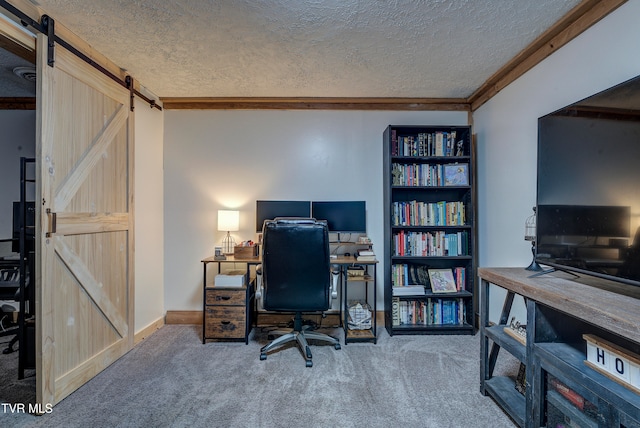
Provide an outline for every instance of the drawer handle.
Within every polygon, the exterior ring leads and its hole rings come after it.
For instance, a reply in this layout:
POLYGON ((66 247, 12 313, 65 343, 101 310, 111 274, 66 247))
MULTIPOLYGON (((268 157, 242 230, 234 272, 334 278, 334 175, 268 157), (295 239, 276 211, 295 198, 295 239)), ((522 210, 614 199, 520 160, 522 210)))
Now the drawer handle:
POLYGON ((218 296, 217 295, 216 300, 230 300, 231 297, 229 296, 218 296))
POLYGON ((230 324, 232 322, 228 321, 221 321, 221 324, 226 325, 230 324))

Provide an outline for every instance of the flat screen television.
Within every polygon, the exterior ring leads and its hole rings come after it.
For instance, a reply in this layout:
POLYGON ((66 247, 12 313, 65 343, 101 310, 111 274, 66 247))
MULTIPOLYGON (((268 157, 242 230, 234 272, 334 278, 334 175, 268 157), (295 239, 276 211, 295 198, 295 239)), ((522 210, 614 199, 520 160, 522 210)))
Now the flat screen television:
POLYGON ((277 217, 300 217, 307 218, 311 217, 311 201, 291 201, 269 200, 256 200, 256 232, 261 233, 262 231, 264 220, 271 220, 277 217))
POLYGON ((312 215, 315 219, 327 221, 330 232, 347 233, 366 233, 366 201, 312 201, 312 215))
POLYGON ((592 275, 640 287, 640 76, 628 81, 540 118, 538 122, 537 195, 536 206, 536 262, 555 269, 592 275))

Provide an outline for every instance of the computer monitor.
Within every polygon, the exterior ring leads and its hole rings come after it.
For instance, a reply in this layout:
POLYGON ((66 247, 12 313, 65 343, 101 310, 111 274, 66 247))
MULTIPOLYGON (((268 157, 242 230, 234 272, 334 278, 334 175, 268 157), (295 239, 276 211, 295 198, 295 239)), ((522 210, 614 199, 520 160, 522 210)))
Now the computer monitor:
POLYGON ((314 201, 312 204, 312 215, 315 219, 327 221, 330 232, 351 233, 366 233, 366 201, 314 201))
POLYGON ((298 217, 307 218, 311 217, 311 201, 291 201, 269 200, 256 200, 256 232, 262 232, 263 224, 265 220, 270 220, 279 217, 298 217))

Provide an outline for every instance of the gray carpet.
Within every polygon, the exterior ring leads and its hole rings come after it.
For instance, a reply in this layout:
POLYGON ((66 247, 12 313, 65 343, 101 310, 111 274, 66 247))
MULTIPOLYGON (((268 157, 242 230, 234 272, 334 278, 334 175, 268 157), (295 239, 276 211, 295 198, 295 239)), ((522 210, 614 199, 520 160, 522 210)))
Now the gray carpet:
MULTIPOLYGON (((57 405, 50 414, 40 416, 0 413, 0 426, 29 427, 295 427, 303 426, 316 427, 514 427, 513 423, 490 398, 482 396, 479 391, 479 336, 390 336, 381 328, 378 343, 350 343, 337 350, 330 346, 312 346, 314 366, 306 369, 301 353, 294 346, 271 354, 266 361, 259 361, 259 348, 268 341, 265 333, 255 333, 249 343, 201 343, 200 327, 168 325, 162 328, 84 386, 57 405)), ((331 332, 341 336, 338 330, 331 332)))

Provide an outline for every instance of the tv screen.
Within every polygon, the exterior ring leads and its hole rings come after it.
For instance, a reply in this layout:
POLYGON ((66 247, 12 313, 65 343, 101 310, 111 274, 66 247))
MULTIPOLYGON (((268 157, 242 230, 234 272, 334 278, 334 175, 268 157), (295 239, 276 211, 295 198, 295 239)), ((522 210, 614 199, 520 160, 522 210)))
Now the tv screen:
POLYGON ((262 230, 264 221, 273 219, 277 217, 300 217, 307 218, 311 217, 311 201, 290 201, 268 200, 256 200, 256 232, 260 233, 262 230))
POLYGON ((538 119, 537 206, 536 260, 553 268, 589 274, 640 286, 640 239, 635 237, 640 228, 640 116, 640 77, 538 119))
POLYGON ((330 232, 355 233, 366 233, 366 201, 314 201, 312 204, 312 215, 315 219, 327 221, 330 232))

